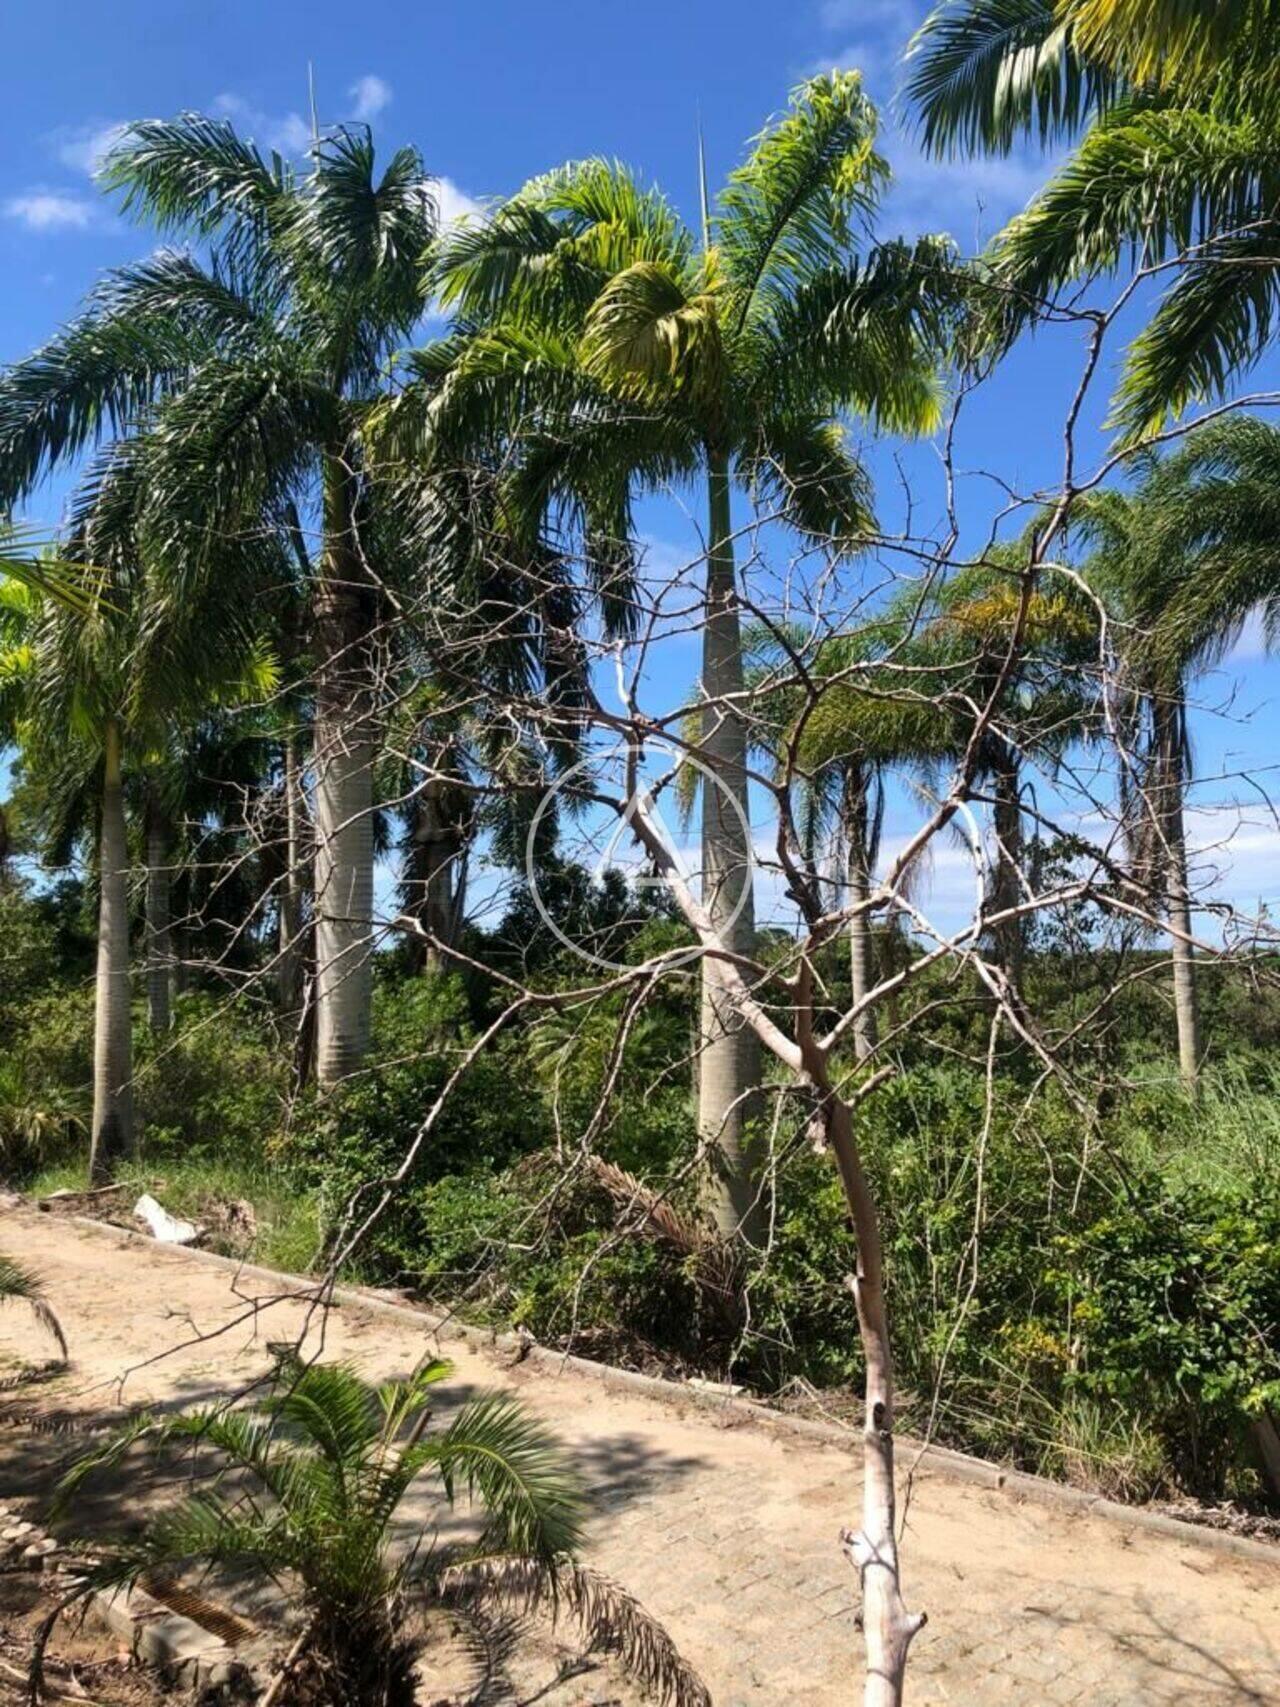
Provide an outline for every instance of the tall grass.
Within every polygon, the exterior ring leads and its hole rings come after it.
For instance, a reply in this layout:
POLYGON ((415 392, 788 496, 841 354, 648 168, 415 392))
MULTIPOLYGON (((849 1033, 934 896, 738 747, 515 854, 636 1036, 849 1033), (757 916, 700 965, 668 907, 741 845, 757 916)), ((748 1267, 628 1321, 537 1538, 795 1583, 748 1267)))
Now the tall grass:
POLYGON ((1160 1175, 1173 1193, 1198 1186, 1215 1191, 1235 1189, 1249 1191, 1262 1181, 1280 1176, 1280 1065, 1264 1059, 1236 1059, 1205 1072, 1198 1097, 1193 1100, 1166 1084, 1139 1088, 1134 1094, 1135 1106, 1123 1122, 1123 1146, 1127 1160, 1160 1175))
MULTIPOLYGON (((316 1257, 322 1239, 318 1195, 300 1190, 287 1171, 233 1158, 217 1159, 200 1156, 185 1158, 167 1156, 154 1165, 125 1166, 116 1177, 128 1188, 122 1199, 128 1206, 145 1191, 156 1197, 171 1214, 200 1223, 214 1205, 242 1198, 252 1205, 257 1221, 257 1235, 250 1250, 237 1249, 234 1253, 287 1272, 306 1272, 316 1257)), ((45 1168, 31 1179, 27 1188, 35 1196, 61 1189, 83 1189, 84 1167, 79 1161, 45 1168)))

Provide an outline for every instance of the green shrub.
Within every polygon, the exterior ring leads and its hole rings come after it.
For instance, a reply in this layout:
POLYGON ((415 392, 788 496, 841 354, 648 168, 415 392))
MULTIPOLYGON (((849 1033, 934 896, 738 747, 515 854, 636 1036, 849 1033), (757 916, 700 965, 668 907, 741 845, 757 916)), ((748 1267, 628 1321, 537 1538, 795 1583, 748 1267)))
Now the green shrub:
POLYGON ((1280 1189, 1273 1182, 1259 1195, 1190 1193, 1168 1198, 1155 1181, 1146 1181, 1128 1202, 1080 1230, 1055 1240, 1056 1264, 1045 1274, 1065 1312, 1073 1357, 1066 1389, 1147 1419, 1164 1446, 1177 1482, 1195 1492, 1220 1495, 1233 1468, 1248 1459, 1250 1423, 1265 1411, 1280 1412, 1280 1189))
POLYGON ((285 1061, 265 1022, 252 1009, 203 992, 189 992, 175 998, 173 1031, 160 1037, 135 1018, 135 1107, 145 1158, 159 1164, 169 1155, 259 1162, 267 1155, 280 1128, 288 1081, 285 1061))
MULTIPOLYGON (((376 1200, 380 1183, 401 1168, 442 1089, 473 1042, 462 986, 456 979, 422 977, 380 984, 375 995, 375 1055, 362 1073, 322 1099, 310 1099, 282 1156, 320 1196, 325 1227, 336 1231, 353 1200, 363 1214, 376 1200)), ((358 1271, 378 1280, 397 1281, 421 1275, 432 1251, 430 1229, 424 1217, 424 1187, 450 1173, 495 1172, 546 1141, 546 1114, 516 1036, 508 1036, 475 1057, 448 1098, 443 1113, 420 1144, 415 1161, 358 1253, 358 1271)))

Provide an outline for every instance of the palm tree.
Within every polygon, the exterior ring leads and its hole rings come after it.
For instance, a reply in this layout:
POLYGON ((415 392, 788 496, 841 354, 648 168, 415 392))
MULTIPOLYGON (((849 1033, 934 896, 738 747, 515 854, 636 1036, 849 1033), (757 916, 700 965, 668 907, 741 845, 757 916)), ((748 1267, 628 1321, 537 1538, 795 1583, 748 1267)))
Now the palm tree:
POLYGON ((364 518, 372 501, 361 450, 361 419, 384 383, 385 359, 415 324, 424 302, 419 260, 436 224, 429 184, 416 151, 400 149, 379 179, 367 129, 340 129, 317 141, 301 179, 279 155, 265 157, 226 122, 190 114, 132 126, 109 156, 102 177, 130 211, 162 229, 214 245, 208 266, 189 255, 166 252, 107 276, 80 319, 0 380, 0 499, 17 499, 49 465, 75 455, 105 429, 120 430, 144 418, 154 444, 151 536, 179 591, 212 570, 217 542, 257 528, 290 508, 314 520, 318 540, 311 598, 312 637, 317 659, 315 693, 316 945, 319 1078, 329 1085, 353 1070, 367 1048, 371 989, 373 684, 376 595, 362 547, 364 518))
POLYGON ((875 1011, 866 1000, 875 982, 875 952, 872 925, 872 887, 879 854, 887 777, 893 770, 932 760, 939 729, 933 707, 915 698, 866 693, 863 682, 887 651, 902 647, 908 636, 896 612, 853 633, 824 636, 812 647, 801 630, 759 626, 748 632, 746 648, 750 665, 746 676, 756 714, 756 740, 763 739, 782 780, 793 767, 800 792, 797 830, 811 858, 827 843, 847 901, 851 997, 857 1011, 852 1030, 855 1058, 861 1063, 873 1056, 879 1038, 875 1011), (804 658, 808 694, 786 685, 796 657, 804 658))
POLYGON ((1169 0, 1150 7, 1126 0, 944 0, 929 17, 910 48, 909 97, 918 111, 925 143, 934 151, 1006 152, 1025 134, 1050 142, 1084 133, 1074 153, 994 243, 990 255, 999 306, 997 338, 1007 344, 1061 285, 1114 271, 1127 258, 1178 261, 1175 281, 1129 350, 1112 416, 1127 440, 1137 442, 1194 400, 1219 397, 1271 342, 1280 298, 1280 235, 1274 215, 1280 183, 1275 65, 1279 40, 1275 10, 1255 0, 1214 7, 1169 0), (1250 29, 1233 33, 1230 20, 1248 16, 1250 29))
POLYGON ((1280 430, 1244 416, 1224 418, 1203 429, 1178 453, 1162 459, 1144 452, 1133 490, 1110 489, 1086 499, 1074 518, 1073 529, 1092 550, 1085 571, 1121 622, 1121 685, 1132 711, 1125 724, 1133 750, 1125 793, 1127 823, 1136 866, 1164 903, 1169 925, 1180 1073, 1187 1091, 1195 1091, 1204 1054, 1195 972, 1194 923, 1185 830, 1185 796, 1192 772, 1187 716, 1187 697, 1194 679, 1221 659, 1252 612, 1261 610, 1269 644, 1280 636, 1280 430))
MULTIPOLYGON (((767 127, 713 204, 706 199, 700 234, 683 226, 659 192, 641 189, 625 167, 597 159, 579 161, 531 181, 481 227, 451 235, 436 254, 432 276, 444 302, 460 315, 459 332, 442 352, 431 428, 445 448, 495 426, 524 432, 523 488, 541 509, 550 497, 585 515, 588 531, 623 548, 631 536, 630 493, 686 477, 702 480, 706 504, 701 757, 723 786, 702 791, 702 902, 730 952, 754 952, 750 846, 734 801, 747 805, 747 755, 733 492, 747 492, 760 514, 778 514, 808 540, 838 553, 859 549, 872 526, 867 473, 846 444, 838 417, 850 408, 891 430, 926 431, 938 417, 937 354, 955 288, 948 246, 937 242, 875 244, 867 235, 889 172, 875 147, 876 115, 855 72, 815 78, 797 90, 786 113, 767 127)), ((755 1224, 757 1195, 745 1152, 761 1074, 757 1039, 731 1009, 715 958, 703 960, 699 1129, 723 1167, 713 1207, 726 1235, 755 1224)))
POLYGON ((428 1361, 406 1380, 372 1386, 345 1364, 304 1363, 285 1357, 269 1395, 243 1410, 207 1408, 161 1418, 144 1413, 75 1464, 58 1491, 65 1503, 91 1474, 119 1462, 136 1442, 190 1442, 217 1477, 152 1519, 137 1539, 111 1546, 95 1536, 92 1551, 102 1559, 81 1585, 84 1594, 187 1565, 245 1567, 265 1580, 293 1579, 301 1588, 303 1625, 272 1698, 332 1703, 334 1707, 408 1707, 418 1699, 415 1666, 425 1644, 412 1627, 413 1614, 434 1603, 479 1611, 486 1602, 528 1609, 568 1610, 580 1619, 592 1645, 612 1647, 641 1681, 677 1707, 709 1707, 709 1695, 660 1627, 618 1587, 576 1562, 583 1502, 579 1481, 554 1439, 511 1398, 474 1398, 442 1429, 430 1429, 432 1391, 452 1370, 447 1361, 428 1361), (441 1513, 464 1493, 486 1513, 483 1531, 474 1543, 443 1543, 431 1532, 441 1513), (414 1545, 393 1547, 391 1530, 403 1505, 430 1478, 437 1484, 437 1511, 418 1516, 414 1545))
POLYGON ((273 682, 272 662, 243 624, 245 586, 259 573, 256 546, 234 544, 220 554, 221 575, 194 597, 175 605, 144 563, 137 525, 146 490, 144 442, 136 439, 111 445, 92 465, 74 497, 68 535, 73 552, 96 566, 85 582, 88 605, 83 611, 36 597, 25 609, 25 632, 7 654, 21 688, 15 725, 26 764, 49 780, 63 819, 92 792, 97 805, 98 947, 94 1036, 94 1093, 89 1165, 91 1180, 102 1180, 133 1143, 131 967, 126 771, 130 757, 142 777, 173 734, 222 693, 252 683, 260 692, 273 682))
MULTIPOLYGON (((871 873, 874 867, 861 827, 876 822, 871 807, 878 779, 891 770, 908 770, 929 778, 966 757, 972 733, 974 703, 985 703, 1007 663, 1008 644, 1019 609, 1018 574, 1027 562, 1026 544, 992 546, 982 562, 964 567, 942 586, 924 593, 908 587, 865 630, 824 640, 808 668, 814 696, 796 715, 793 738, 797 759, 813 778, 838 777, 834 794, 847 816, 846 847, 851 848, 848 882, 855 1003, 869 987, 871 873)), ((1023 764, 1028 752, 1053 759, 1069 741, 1080 737, 1093 695, 1085 673, 1097 650, 1096 624, 1087 602, 1068 587, 1034 593, 1026 616, 1023 652, 1006 676, 1003 699, 976 755, 975 780, 990 790, 994 853, 987 905, 993 916, 993 950, 1010 998, 1021 996, 1025 932, 1017 909, 1024 897, 1023 764)), ((870 1050, 854 1036, 859 1059, 870 1050)))

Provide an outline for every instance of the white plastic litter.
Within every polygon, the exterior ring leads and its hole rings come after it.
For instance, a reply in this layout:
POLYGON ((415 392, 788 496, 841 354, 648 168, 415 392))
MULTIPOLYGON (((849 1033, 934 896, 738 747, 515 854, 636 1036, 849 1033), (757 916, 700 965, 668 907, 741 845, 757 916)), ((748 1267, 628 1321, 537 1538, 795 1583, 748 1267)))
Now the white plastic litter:
POLYGON ((193 1223, 173 1217, 149 1194, 143 1194, 134 1205, 133 1213, 135 1217, 146 1222, 157 1241, 184 1244, 193 1243, 199 1236, 199 1228, 193 1223))

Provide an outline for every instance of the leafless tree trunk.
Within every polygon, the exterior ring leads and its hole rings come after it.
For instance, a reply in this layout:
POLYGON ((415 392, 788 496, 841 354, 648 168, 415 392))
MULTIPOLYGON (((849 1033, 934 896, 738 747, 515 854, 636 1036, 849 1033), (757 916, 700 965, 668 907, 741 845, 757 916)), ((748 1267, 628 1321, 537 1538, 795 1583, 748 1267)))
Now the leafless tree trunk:
POLYGON ((435 775, 424 784, 416 799, 409 863, 407 906, 421 920, 427 939, 423 942, 422 963, 425 970, 440 971, 447 962, 441 951, 455 944, 460 917, 459 868, 464 849, 464 829, 450 805, 448 781, 435 775))
MULTIPOLYGON (((749 958, 756 948, 751 853, 748 836, 734 802, 747 811, 747 741, 744 721, 728 704, 728 696, 743 694, 744 680, 739 614, 737 609, 728 466, 722 455, 709 456, 709 531, 702 662, 702 687, 707 698, 699 756, 722 786, 705 781, 702 790, 702 892, 711 923, 726 947, 749 958)), ((725 992, 721 962, 706 957, 702 970, 698 1095, 698 1131, 718 1165, 711 1207, 722 1234, 756 1237, 761 1223, 747 1151, 748 1128, 759 1113, 760 1043, 725 992)))
POLYGON ((1010 994, 1015 1001, 1021 996, 1024 964, 1024 929, 1022 917, 1016 912, 1021 894, 1020 875, 1024 851, 1021 797, 1020 770, 1017 754, 1007 742, 999 740, 994 765, 994 825, 997 845, 992 900, 996 912, 1012 915, 999 920, 994 931, 997 960, 1008 982, 1010 994))
POLYGON ((128 857, 121 768, 121 730, 116 720, 108 720, 104 733, 103 750, 104 773, 99 851, 100 891, 95 1016, 93 1098, 89 1167, 91 1184, 109 1181, 116 1161, 132 1150, 134 1137, 132 1083, 131 989, 129 956, 128 857))

